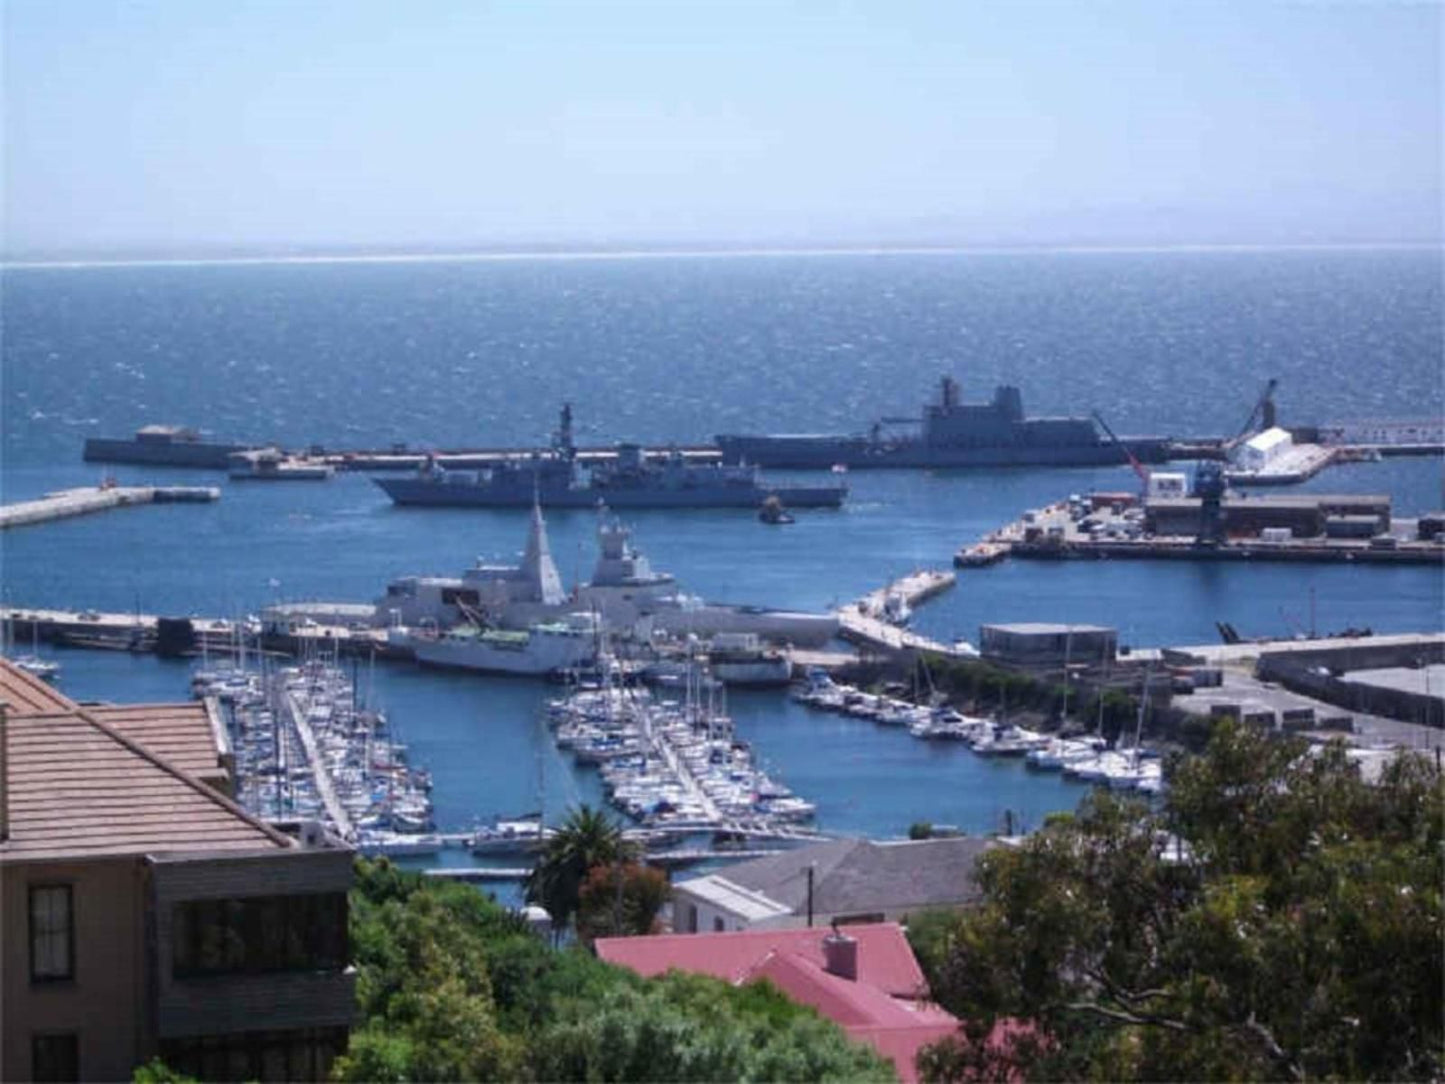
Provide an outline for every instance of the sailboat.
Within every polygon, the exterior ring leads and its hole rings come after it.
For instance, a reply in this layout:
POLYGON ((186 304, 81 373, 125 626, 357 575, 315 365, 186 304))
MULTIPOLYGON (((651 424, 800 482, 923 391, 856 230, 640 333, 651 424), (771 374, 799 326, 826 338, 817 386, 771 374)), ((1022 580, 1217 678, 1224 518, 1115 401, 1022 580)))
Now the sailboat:
MULTIPOLYGON (((48 681, 55 681, 61 668, 59 663, 44 659, 38 655, 38 621, 32 620, 32 653, 22 656, 13 656, 12 661, 18 668, 35 677, 48 681)), ((6 622, 9 629, 12 651, 14 644, 14 631, 13 624, 6 622)))

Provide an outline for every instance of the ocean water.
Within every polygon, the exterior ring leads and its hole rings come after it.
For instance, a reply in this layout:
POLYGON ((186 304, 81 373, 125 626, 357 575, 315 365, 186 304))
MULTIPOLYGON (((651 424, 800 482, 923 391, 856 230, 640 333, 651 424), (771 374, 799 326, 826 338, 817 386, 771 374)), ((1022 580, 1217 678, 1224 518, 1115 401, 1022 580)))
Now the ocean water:
MULTIPOLYGON (((85 436, 127 434, 148 421, 193 424, 221 438, 278 440, 292 445, 453 447, 544 442, 563 400, 575 404, 580 441, 702 441, 722 431, 862 431, 875 416, 915 414, 945 371, 961 380, 966 398, 985 398, 999 381, 1019 384, 1031 414, 1101 412, 1118 432, 1193 435, 1238 432, 1267 377, 1278 377, 1284 422, 1436 417, 1444 413, 1441 255, 1416 251, 1303 252, 745 256, 9 269, 4 272, 0 495, 6 502, 96 480, 102 469, 79 461, 85 436)), ((395 575, 458 572, 478 557, 514 558, 525 540, 525 511, 398 509, 362 474, 318 484, 230 484, 211 473, 117 466, 119 480, 224 485, 215 505, 134 508, 0 535, 0 589, 12 604, 235 616, 280 599, 372 600, 395 575)), ((788 529, 765 528, 747 511, 640 511, 629 516, 640 548, 693 592, 717 600, 819 609, 850 599, 916 567, 947 565, 954 550, 1024 510, 1088 488, 1132 489, 1128 469, 852 473, 844 509, 804 513, 788 529)), ((1057 620, 1114 623, 1127 644, 1212 642, 1222 619, 1250 636, 1367 625, 1381 631, 1441 628, 1442 574, 1438 568, 1010 562, 961 575, 956 588, 918 611, 918 628, 941 639, 973 638, 984 621, 1057 620)), ((1080 788, 864 723, 807 712, 772 692, 732 697, 739 730, 796 790, 819 803, 821 827, 887 836, 922 818, 985 830, 1009 810, 1028 823, 1077 801, 1080 788)), ((530 808, 598 799, 595 779, 554 752, 536 718, 551 689, 526 682, 380 666, 363 678, 435 775, 438 819, 449 828, 530 808)), ((73 696, 128 701, 177 699, 187 694, 186 666, 145 657, 65 650, 62 684, 73 696)), ((1333 468, 1308 489, 1390 493, 1401 516, 1445 507, 1443 464, 1429 457, 1333 468)), ((585 579, 596 556, 590 512, 550 513, 552 550, 565 580, 585 579)))

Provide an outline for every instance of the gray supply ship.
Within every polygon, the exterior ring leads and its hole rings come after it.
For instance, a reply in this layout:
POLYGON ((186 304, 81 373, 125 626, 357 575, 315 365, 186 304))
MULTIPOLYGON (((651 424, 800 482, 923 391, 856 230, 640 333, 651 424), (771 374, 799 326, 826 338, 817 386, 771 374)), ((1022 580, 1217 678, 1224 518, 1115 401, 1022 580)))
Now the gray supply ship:
POLYGON ((657 460, 648 456, 638 444, 617 444, 615 461, 585 467, 579 463, 572 437, 570 405, 563 408, 560 427, 550 449, 502 460, 477 472, 446 470, 431 456, 414 477, 372 479, 395 503, 410 505, 501 507, 527 507, 536 502, 547 508, 595 508, 601 501, 616 509, 659 508, 757 508, 771 495, 790 507, 840 507, 847 487, 840 482, 818 485, 773 485, 765 483, 754 465, 693 464, 676 450, 657 460))
POLYGON ((1124 438, 1119 444, 1100 435, 1091 419, 1080 417, 1026 418, 1017 387, 999 386, 989 404, 960 403, 958 383, 946 375, 941 382, 939 401, 926 405, 922 418, 886 418, 874 424, 869 433, 850 436, 816 435, 716 436, 725 463, 747 463, 772 468, 826 469, 833 466, 919 468, 1003 466, 1089 466, 1127 463, 1124 444, 1140 462, 1165 462, 1169 443, 1165 438, 1124 438))
POLYGON ((90 438, 85 441, 83 459, 87 462, 106 462, 216 469, 228 469, 231 454, 252 449, 254 445, 222 443, 203 440, 199 432, 187 427, 167 425, 147 425, 138 430, 133 439, 90 438))

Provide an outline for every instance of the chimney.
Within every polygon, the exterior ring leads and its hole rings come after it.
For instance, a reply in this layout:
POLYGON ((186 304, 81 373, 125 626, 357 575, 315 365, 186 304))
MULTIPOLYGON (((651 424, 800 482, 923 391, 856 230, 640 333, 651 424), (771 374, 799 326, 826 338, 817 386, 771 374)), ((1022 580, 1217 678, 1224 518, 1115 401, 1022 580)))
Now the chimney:
POLYGON ((858 981, 858 941, 840 932, 835 924, 832 932, 823 939, 826 971, 837 976, 853 981, 858 981))

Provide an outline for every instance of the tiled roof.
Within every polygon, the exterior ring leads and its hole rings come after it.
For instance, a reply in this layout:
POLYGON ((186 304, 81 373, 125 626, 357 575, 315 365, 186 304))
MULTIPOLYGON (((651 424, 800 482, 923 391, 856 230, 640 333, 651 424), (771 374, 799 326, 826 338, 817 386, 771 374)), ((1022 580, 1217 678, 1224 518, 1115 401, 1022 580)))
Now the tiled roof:
POLYGON ((204 703, 193 701, 184 703, 143 705, 111 705, 87 709, 92 716, 135 741, 170 764, 206 782, 225 781, 230 775, 220 763, 221 748, 204 703))
MULTIPOLYGON (((629 938, 606 938, 596 941, 597 954, 646 976, 660 975, 673 968, 708 974, 736 983, 744 980, 769 954, 784 953, 796 955, 822 968, 827 964, 822 943, 829 930, 815 927, 798 929, 754 930, 707 934, 679 934, 629 938)), ((894 997, 917 998, 927 990, 924 976, 899 926, 893 922, 843 927, 858 943, 858 981, 875 987, 894 997)))
POLYGON ((77 707, 76 703, 49 684, 33 676, 6 660, 0 659, 0 702, 6 703, 12 712, 50 712, 71 710, 77 707))
MULTIPOLYGON (((855 914, 962 904, 977 898, 980 893, 973 874, 974 862, 993 842, 980 837, 953 837, 924 841, 876 842, 864 839, 839 839, 732 866, 723 874, 712 876, 761 894, 800 915, 806 909, 808 888, 807 868, 813 866, 813 911, 822 914, 855 914)), ((682 881, 677 887, 686 891, 693 882, 682 881)))
POLYGON ((927 1003, 894 997, 865 981, 855 981, 831 973, 816 962, 794 952, 773 952, 749 972, 746 982, 765 977, 794 1000, 811 1005, 824 1015, 849 1029, 860 1027, 912 1027, 921 1023, 957 1027, 957 1021, 945 1011, 927 1003))
MULTIPOLYGON (((12 710, 7 713, 5 795, 8 812, 8 839, 0 843, 0 861, 79 858, 141 854, 237 852, 289 848, 292 840, 261 822, 168 759, 126 735, 100 717, 106 709, 83 708, 54 693, 67 707, 54 711, 12 710)), ((32 694, 11 664, 0 660, 0 685, 9 693, 32 694)))
POLYGON ((915 1059, 920 1048, 958 1031, 959 1021, 944 1010, 921 999, 926 991, 922 974, 899 925, 888 923, 844 927, 846 934, 858 942, 856 981, 827 971, 822 941, 828 932, 820 928, 601 939, 595 945, 600 957, 651 977, 673 968, 712 975, 736 984, 766 979, 795 1002, 810 1006, 839 1025, 855 1040, 869 1043, 892 1062, 904 1084, 916 1082, 915 1059))

